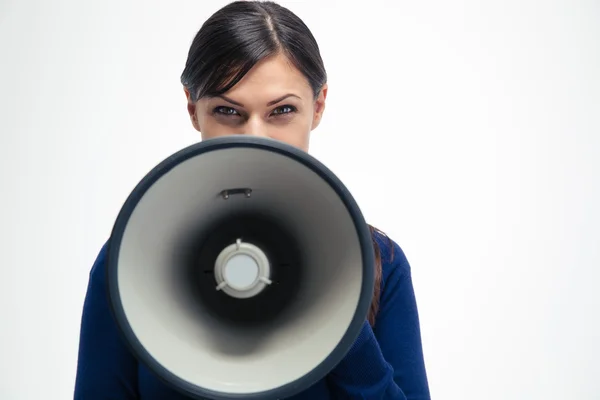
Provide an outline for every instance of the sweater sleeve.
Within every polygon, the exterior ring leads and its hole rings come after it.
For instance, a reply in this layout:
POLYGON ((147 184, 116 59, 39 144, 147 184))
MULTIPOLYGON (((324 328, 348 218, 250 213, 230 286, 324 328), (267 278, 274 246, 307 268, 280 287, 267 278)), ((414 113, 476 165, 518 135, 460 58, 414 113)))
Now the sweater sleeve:
POLYGON ((137 362, 125 346, 114 322, 110 309, 106 292, 105 263, 107 248, 106 243, 102 248, 91 270, 86 296, 84 301, 80 333, 80 337, 74 396, 75 400, 83 399, 89 400, 110 398, 116 400, 132 400, 137 399, 137 362))
POLYGON ((395 262, 383 288, 377 320, 373 330, 368 322, 364 323, 361 333, 346 356, 331 373, 329 378, 339 399, 382 400, 430 400, 430 395, 422 348, 418 311, 408 262, 399 247, 395 246, 395 262))

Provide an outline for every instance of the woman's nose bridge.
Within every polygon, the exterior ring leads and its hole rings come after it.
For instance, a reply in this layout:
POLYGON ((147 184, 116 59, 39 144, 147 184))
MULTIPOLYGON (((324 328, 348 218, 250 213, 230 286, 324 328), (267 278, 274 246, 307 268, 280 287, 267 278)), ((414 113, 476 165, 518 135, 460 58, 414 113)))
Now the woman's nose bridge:
POLYGON ((259 116, 254 115, 250 118, 249 118, 246 124, 246 134, 254 136, 261 136, 266 137, 268 136, 267 123, 259 116))

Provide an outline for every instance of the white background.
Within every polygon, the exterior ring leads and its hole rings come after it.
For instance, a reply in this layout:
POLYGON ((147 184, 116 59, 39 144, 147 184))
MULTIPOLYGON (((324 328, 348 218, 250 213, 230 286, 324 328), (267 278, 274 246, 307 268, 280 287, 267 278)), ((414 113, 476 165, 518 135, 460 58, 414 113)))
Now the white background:
MULTIPOLYGON (((423 341, 432 395, 436 400, 598 399, 600 395, 600 295, 596 291, 600 274, 600 4, 595 1, 360 1, 316 1, 281 1, 305 20, 319 41, 330 78, 328 105, 323 124, 314 133, 312 153, 337 173, 358 200, 369 222, 385 231, 402 246, 411 262, 422 322, 423 341)), ((226 1, 162 1, 0 0, 0 139, 1 159, 0 398, 9 400, 72 399, 81 312, 89 270, 125 198, 145 173, 169 154, 200 139, 189 122, 179 79, 192 38, 204 20, 226 1)))

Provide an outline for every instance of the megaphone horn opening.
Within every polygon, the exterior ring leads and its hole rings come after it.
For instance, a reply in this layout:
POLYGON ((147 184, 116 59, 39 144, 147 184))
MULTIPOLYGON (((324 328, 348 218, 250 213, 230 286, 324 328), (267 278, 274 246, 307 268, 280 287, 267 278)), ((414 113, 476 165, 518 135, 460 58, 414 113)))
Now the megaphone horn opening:
POLYGON ((107 257, 107 275, 110 303, 118 326, 136 357, 158 376, 182 393, 199 398, 241 398, 265 400, 291 396, 322 378, 340 361, 360 331, 368 311, 373 290, 373 249, 368 228, 353 198, 335 175, 308 154, 279 142, 264 139, 236 136, 204 141, 174 154, 150 172, 129 196, 114 225, 107 257))

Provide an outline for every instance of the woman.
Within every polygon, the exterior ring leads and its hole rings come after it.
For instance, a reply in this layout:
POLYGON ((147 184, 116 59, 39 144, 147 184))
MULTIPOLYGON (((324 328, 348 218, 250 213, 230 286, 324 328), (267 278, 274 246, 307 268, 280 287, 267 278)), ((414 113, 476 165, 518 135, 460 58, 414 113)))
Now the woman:
MULTIPOLYGON (((310 132, 318 126, 324 111, 327 92, 327 78, 317 43, 304 23, 289 10, 271 2, 242 1, 229 4, 214 14, 202 27, 193 41, 182 77, 191 122, 204 139, 235 133, 267 136, 308 151, 310 132)), ((400 247, 376 230, 372 229, 377 264, 375 293, 368 318, 357 341, 346 356, 327 377, 293 399, 402 399, 421 400, 430 398, 422 351, 418 314, 411 278, 410 267, 400 247)), ((111 315, 105 291, 105 245, 92 268, 83 314, 75 394, 76 399, 120 399, 164 400, 184 398, 157 379, 132 356, 121 339, 111 315)))

